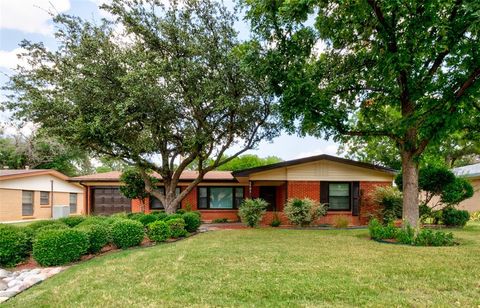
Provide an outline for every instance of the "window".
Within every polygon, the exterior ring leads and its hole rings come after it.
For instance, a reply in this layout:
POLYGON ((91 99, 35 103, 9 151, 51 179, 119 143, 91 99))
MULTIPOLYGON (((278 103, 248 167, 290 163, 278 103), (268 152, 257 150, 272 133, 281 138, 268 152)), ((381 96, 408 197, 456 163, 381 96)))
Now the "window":
POLYGON ((33 207, 34 193, 33 191, 22 191, 22 215, 25 216, 32 216, 34 211, 33 207))
POLYGON ((243 187, 198 187, 198 209, 231 209, 238 208, 243 201, 244 197, 244 191, 243 187))
POLYGON ((328 205, 329 210, 350 210, 350 199, 351 201, 350 192, 350 183, 329 183, 329 207, 328 205))
POLYGON ((49 205, 50 203, 50 192, 41 191, 40 194, 40 205, 49 205))
MULTIPOLYGON (((153 196, 150 196, 150 209, 154 209, 156 210, 160 209, 164 209, 164 205, 162 204, 160 200, 153 196)), ((163 187, 159 187, 158 190, 159 190, 161 194, 165 194, 165 188, 163 187)), ((175 193, 177 196, 179 195, 181 190, 180 187, 176 187, 175 193)), ((179 210, 181 207, 181 203, 179 203, 178 208, 179 210)))
POLYGON ((70 193, 69 200, 70 209, 70 213, 72 214, 77 212, 77 194, 75 193, 70 193))

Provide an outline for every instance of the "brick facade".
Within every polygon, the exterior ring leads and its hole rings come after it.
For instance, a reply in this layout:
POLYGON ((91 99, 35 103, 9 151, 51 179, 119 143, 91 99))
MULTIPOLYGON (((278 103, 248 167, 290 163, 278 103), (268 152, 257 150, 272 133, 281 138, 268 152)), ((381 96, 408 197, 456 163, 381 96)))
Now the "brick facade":
POLYGON ((315 200, 320 200, 320 181, 288 181, 287 191, 287 195, 288 195, 287 199, 294 198, 309 198, 315 200))
POLYGON ((374 204, 371 198, 371 194, 372 194, 376 187, 385 187, 393 185, 391 182, 360 182, 360 214, 359 216, 361 225, 366 225, 372 217, 377 217, 380 210, 378 206, 374 204))

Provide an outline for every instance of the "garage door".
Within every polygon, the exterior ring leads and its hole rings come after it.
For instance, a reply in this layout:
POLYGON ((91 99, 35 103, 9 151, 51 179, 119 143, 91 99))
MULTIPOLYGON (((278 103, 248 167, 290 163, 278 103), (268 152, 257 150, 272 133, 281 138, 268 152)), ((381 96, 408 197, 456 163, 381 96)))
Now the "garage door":
POLYGON ((93 214, 100 215, 108 215, 121 212, 131 212, 131 200, 122 195, 118 187, 94 187, 92 191, 92 200, 93 214))

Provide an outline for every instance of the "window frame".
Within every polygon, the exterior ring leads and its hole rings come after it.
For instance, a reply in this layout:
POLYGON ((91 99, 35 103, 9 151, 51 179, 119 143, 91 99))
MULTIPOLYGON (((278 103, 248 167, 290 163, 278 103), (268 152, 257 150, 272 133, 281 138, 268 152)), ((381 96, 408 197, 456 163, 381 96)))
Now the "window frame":
POLYGON ((33 216, 35 212, 34 208, 35 202, 35 196, 34 191, 30 190, 22 190, 22 216, 33 216), (31 204, 28 204, 24 203, 23 196, 24 193, 31 193, 31 204), (25 213, 24 205, 30 205, 31 207, 31 213, 25 213))
POLYGON ((78 194, 76 193, 69 193, 69 204, 70 214, 76 214, 78 209, 78 194), (73 206, 72 200, 72 196, 75 196, 75 201, 74 206, 75 210, 73 212, 72 209, 72 204, 73 206))
MULTIPOLYGON (((160 210, 165 210, 165 208, 161 201, 152 195, 149 196, 149 201, 148 203, 150 210, 154 210, 156 211, 160 210), (158 200, 159 204, 160 202, 161 207, 152 207, 153 201, 154 199, 158 200)), ((176 189, 176 195, 179 195, 182 191, 182 190, 181 186, 178 186, 174 189, 176 189), (178 194, 177 192, 178 189, 178 194)), ((163 194, 165 194, 165 187, 163 186, 161 186, 157 188, 159 189, 163 189, 163 194)), ((182 202, 179 202, 177 209, 181 209, 182 207, 182 202)))
POLYGON ((237 207, 236 200, 237 199, 236 195, 236 189, 238 188, 242 189, 242 200, 246 199, 245 198, 245 187, 243 186, 198 186, 197 189, 197 210, 222 210, 220 211, 227 210, 238 210, 239 206, 239 204, 237 207), (230 188, 232 191, 232 207, 230 208, 211 208, 210 203, 210 198, 211 194, 210 189, 212 188, 230 188), (201 198, 200 195, 200 189, 204 189, 203 188, 207 190, 207 196, 202 198, 206 198, 207 202, 207 207, 205 208, 201 208, 199 207, 201 198))
POLYGON ((48 191, 40 191, 40 205, 50 205, 50 192, 48 191), (44 198, 44 194, 46 194, 46 198, 44 198))
POLYGON ((352 210, 352 183, 350 182, 335 182, 329 181, 327 185, 328 185, 328 211, 339 212, 351 212, 352 210), (331 209, 330 206, 330 184, 347 184, 349 189, 348 188, 349 193, 348 197, 349 203, 349 208, 347 209, 331 209))

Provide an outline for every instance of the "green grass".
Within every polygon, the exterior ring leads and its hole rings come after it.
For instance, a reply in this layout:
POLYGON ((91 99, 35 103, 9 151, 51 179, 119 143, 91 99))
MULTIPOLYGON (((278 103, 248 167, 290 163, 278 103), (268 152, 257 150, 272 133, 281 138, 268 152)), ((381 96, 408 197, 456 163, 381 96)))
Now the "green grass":
POLYGON ((93 306, 114 307, 121 306, 150 307, 154 306, 173 307, 248 306, 267 307, 370 306, 445 306, 478 307, 480 303, 480 275, 478 271, 480 256, 480 224, 476 223, 454 232, 462 244, 454 247, 417 247, 383 244, 368 240, 367 230, 291 230, 279 229, 227 230, 206 233, 175 243, 114 253, 73 266, 64 272, 23 293, 5 304, 9 307, 89 307, 93 306))

